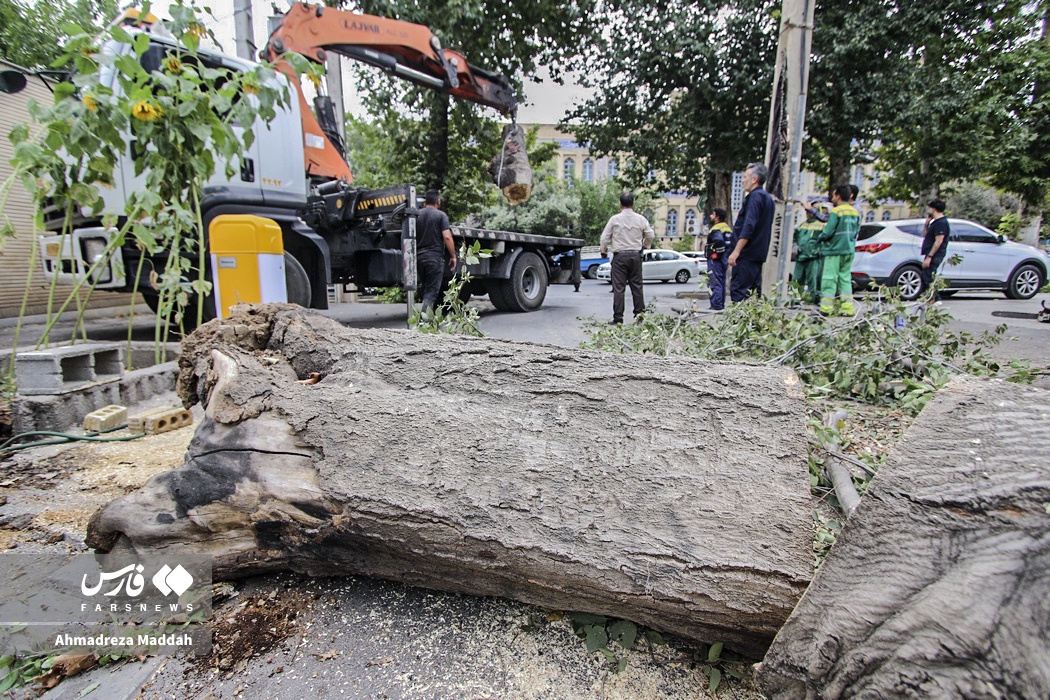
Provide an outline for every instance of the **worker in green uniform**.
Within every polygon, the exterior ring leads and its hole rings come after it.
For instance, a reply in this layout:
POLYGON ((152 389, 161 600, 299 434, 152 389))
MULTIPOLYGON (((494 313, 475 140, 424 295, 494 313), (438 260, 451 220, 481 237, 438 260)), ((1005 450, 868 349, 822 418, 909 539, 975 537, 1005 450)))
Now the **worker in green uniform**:
POLYGON ((821 280, 821 291, 820 312, 827 315, 853 316, 856 312, 852 299, 851 268, 855 252, 855 245, 860 225, 859 212, 849 203, 852 192, 849 185, 839 185, 832 194, 833 208, 820 236, 821 248, 825 260, 821 280))
MULTIPOLYGON (((798 251, 792 279, 800 286, 802 293, 802 300, 806 303, 819 303, 821 295, 821 275, 823 267, 823 260, 819 238, 824 228, 824 223, 819 220, 816 215, 816 208, 808 212, 807 219, 795 230, 794 241, 798 251)), ((826 202, 820 205, 825 206, 826 202)))

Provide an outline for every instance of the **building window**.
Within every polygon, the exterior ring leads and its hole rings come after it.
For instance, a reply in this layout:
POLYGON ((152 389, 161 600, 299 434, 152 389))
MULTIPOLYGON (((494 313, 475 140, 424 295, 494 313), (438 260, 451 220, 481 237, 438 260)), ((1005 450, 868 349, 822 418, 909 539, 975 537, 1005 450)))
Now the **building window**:
POLYGON ((614 158, 610 158, 608 162, 607 171, 608 177, 614 177, 618 175, 618 161, 614 158))
POLYGON ((889 210, 885 210, 882 214, 882 221, 887 221, 891 220, 892 215, 890 211, 889 210))
POLYGON ((870 210, 866 214, 865 218, 865 222, 868 223, 875 221, 875 215, 874 211, 870 210))
POLYGON ((590 158, 586 158, 583 162, 582 166, 583 172, 583 181, 588 182, 593 182, 594 178, 594 161, 590 158))
POLYGON ((865 179, 863 166, 855 166, 853 170, 853 184, 857 185, 860 190, 863 190, 865 185, 865 179))
POLYGON ((666 237, 678 237, 678 212, 674 209, 669 209, 667 213, 666 230, 666 237))
POLYGON ((731 211, 739 211, 742 207, 744 196, 742 182, 743 176, 743 172, 734 172, 732 176, 731 201, 731 211))
POLYGON ((575 179, 575 161, 571 156, 564 159, 563 172, 564 181, 571 181, 575 179))
POLYGON ((692 209, 687 209, 685 216, 685 234, 691 236, 696 236, 698 231, 698 225, 697 227, 698 217, 696 211, 692 209))

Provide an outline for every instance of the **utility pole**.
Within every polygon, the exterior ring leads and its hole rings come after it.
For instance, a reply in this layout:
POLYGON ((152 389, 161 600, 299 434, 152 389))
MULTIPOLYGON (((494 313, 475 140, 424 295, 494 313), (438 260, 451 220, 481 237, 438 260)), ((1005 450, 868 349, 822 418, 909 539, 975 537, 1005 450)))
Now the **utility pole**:
POLYGON ((234 21, 236 52, 239 58, 250 60, 257 60, 253 29, 252 6, 252 0, 234 0, 234 21))
POLYGON ((801 197, 801 157, 804 129, 815 6, 815 0, 783 0, 782 12, 765 160, 771 174, 766 187, 774 197, 776 205, 769 255, 763 270, 762 290, 769 290, 775 283, 777 297, 782 302, 787 301, 792 237, 797 204, 801 197))
POLYGON ((334 106, 337 126, 340 135, 345 143, 345 106, 343 88, 342 63, 340 56, 334 52, 329 52, 326 61, 326 79, 329 96, 334 106))

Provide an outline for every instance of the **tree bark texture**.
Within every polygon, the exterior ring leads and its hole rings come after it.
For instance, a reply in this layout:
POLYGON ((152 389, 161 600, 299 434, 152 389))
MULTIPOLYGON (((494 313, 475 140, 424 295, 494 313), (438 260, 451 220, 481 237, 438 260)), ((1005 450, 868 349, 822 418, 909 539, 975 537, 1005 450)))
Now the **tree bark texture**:
POLYGON ((879 472, 795 611, 778 635, 756 674, 762 691, 774 698, 906 697, 921 698, 1047 698, 1050 693, 1050 391, 966 377, 952 382, 928 405, 879 472))
POLYGON ((760 658, 810 581, 812 540, 803 403, 796 375, 785 369, 647 356, 605 354, 518 343, 387 330, 354 330, 291 305, 240 306, 231 318, 205 324, 184 341, 178 390, 187 406, 200 400, 207 408, 181 469, 154 478, 143 489, 104 507, 88 526, 90 546, 107 551, 122 541, 137 549, 211 552, 217 579, 290 568, 316 575, 361 574, 444 590, 512 598, 555 608, 611 615, 760 658), (299 381, 319 372, 317 384, 299 381))

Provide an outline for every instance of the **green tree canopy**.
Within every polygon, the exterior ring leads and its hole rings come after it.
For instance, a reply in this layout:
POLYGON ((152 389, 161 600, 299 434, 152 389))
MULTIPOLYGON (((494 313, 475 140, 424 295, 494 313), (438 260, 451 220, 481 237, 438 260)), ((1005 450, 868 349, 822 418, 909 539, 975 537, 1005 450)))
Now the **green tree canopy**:
POLYGON ((118 13, 116 0, 37 0, 33 2, 22 0, 0 0, 0 58, 27 68, 36 69, 45 68, 61 55, 65 33, 61 28, 71 22, 86 30, 96 29, 114 19, 118 13))
POLYGON ((632 157, 623 160, 622 177, 629 186, 659 191, 671 189, 706 195, 709 206, 728 206, 731 173, 764 155, 773 65, 773 53, 780 0, 742 0, 731 5, 721 0, 677 1, 656 4, 629 0, 610 10, 604 18, 603 40, 584 50, 585 84, 600 88, 593 97, 567 116, 565 126, 598 155, 626 153, 632 157))
MULTIPOLYGON (((553 0, 458 0, 454 2, 419 3, 408 0, 363 0, 357 4, 360 11, 426 25, 441 39, 443 45, 461 52, 471 64, 507 75, 519 91, 523 81, 534 74, 541 63, 557 76, 563 60, 589 39, 594 30, 594 0, 564 3, 553 0)), ((393 154, 395 171, 412 175, 412 181, 427 187, 439 187, 445 192, 450 216, 459 217, 481 206, 485 170, 501 145, 495 111, 452 99, 447 95, 391 81, 370 71, 359 83, 367 110, 380 122, 390 124, 395 117, 405 117, 401 124, 409 128, 402 148, 393 154)))

